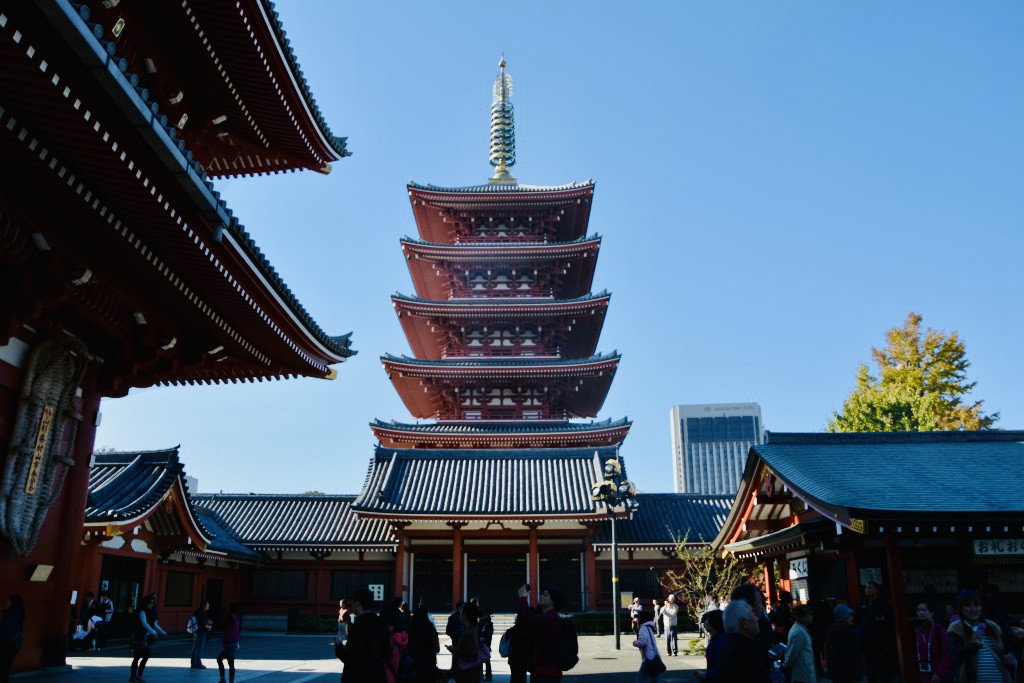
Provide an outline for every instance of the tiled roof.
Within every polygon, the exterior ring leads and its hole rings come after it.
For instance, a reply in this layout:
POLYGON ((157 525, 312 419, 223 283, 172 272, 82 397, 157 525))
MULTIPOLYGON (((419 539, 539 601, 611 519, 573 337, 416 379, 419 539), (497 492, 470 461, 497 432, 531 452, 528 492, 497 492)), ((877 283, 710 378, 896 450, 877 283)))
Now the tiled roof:
POLYGON ((426 248, 432 248, 446 252, 456 252, 463 251, 471 254, 478 251, 501 252, 541 252, 554 251, 559 247, 564 248, 584 245, 599 244, 602 236, 596 234, 586 235, 574 240, 563 242, 472 242, 452 244, 425 241, 407 236, 403 236, 400 241, 404 245, 426 248))
POLYGON ((146 514, 162 501, 177 481, 184 476, 184 468, 178 457, 178 447, 171 449, 137 452, 95 453, 91 467, 85 518, 85 523, 111 523, 132 520, 146 514))
MULTIPOLYGON (((165 139, 164 153, 173 159, 175 168, 185 170, 180 175, 194 185, 196 191, 189 193, 199 208, 207 214, 213 223, 219 223, 232 236, 255 267, 268 281, 270 286, 283 300, 288 309, 294 313, 315 339, 343 359, 357 353, 350 346, 350 333, 337 336, 328 336, 309 314, 255 243, 252 238, 220 196, 213 183, 200 164, 187 149, 178 129, 169 123, 165 115, 160 114, 159 104, 151 99, 149 91, 136 83, 124 92, 134 100, 133 104, 141 111, 151 112, 153 126, 165 139)), ((112 42, 100 37, 106 34, 104 27, 89 20, 90 12, 87 6, 74 4, 74 13, 68 13, 69 20, 76 23, 82 38, 93 43, 93 49, 100 54, 114 54, 117 50, 112 42)), ((306 95, 325 132, 329 133, 298 70, 306 95)), ((330 136, 343 156, 348 155, 343 139, 330 136)), ((293 67, 297 69, 290 47, 286 50, 293 67)), ((280 30, 279 22, 274 21, 275 30, 280 30)))
POLYGON ((607 289, 597 293, 591 293, 583 296, 567 299, 537 298, 479 298, 437 301, 413 295, 402 294, 397 292, 391 296, 395 300, 449 307, 462 308, 485 307, 499 307, 506 309, 537 307, 556 307, 590 302, 611 297, 607 289))
POLYGON ((390 354, 381 355, 381 361, 423 367, 460 368, 523 368, 553 366, 562 366, 571 367, 619 360, 622 356, 614 351, 608 354, 599 354, 585 358, 567 359, 546 358, 542 359, 492 357, 488 358, 430 360, 390 354))
POLYGON ((983 431, 977 432, 880 433, 868 434, 796 434, 768 433, 765 444, 753 446, 751 457, 759 456, 792 489, 828 507, 869 512, 938 513, 971 513, 1024 512, 1023 480, 1019 474, 1024 466, 1024 432, 983 431))
POLYGON ((340 158, 351 155, 346 146, 347 138, 333 136, 314 98, 308 82, 298 62, 286 33, 281 23, 279 14, 275 8, 275 3, 270 0, 259 0, 261 4, 278 41, 284 47, 283 54, 297 82, 300 86, 302 94, 317 124, 331 143, 340 158))
POLYGON ((608 419, 601 421, 577 422, 562 421, 552 422, 526 422, 522 420, 508 423, 450 422, 415 424, 376 420, 371 422, 371 427, 375 427, 422 433, 471 435, 478 434, 523 433, 541 433, 582 432, 596 430, 612 429, 632 425, 631 421, 626 418, 616 420, 608 419))
POLYGON ((335 548, 394 547, 395 541, 386 522, 372 519, 364 520, 357 518, 352 509, 354 495, 210 494, 194 495, 196 503, 219 514, 245 545, 264 550, 299 548, 335 548))
POLYGON ((201 523, 214 534, 214 538, 207 547, 208 550, 224 553, 232 557, 249 561, 255 563, 261 563, 266 561, 266 557, 261 553, 252 550, 244 545, 235 533, 219 515, 208 508, 196 506, 195 511, 201 523))
POLYGON ((398 517, 454 518, 507 517, 593 517, 604 512, 590 497, 592 485, 603 478, 601 471, 603 461, 616 455, 616 447, 560 449, 461 450, 393 449, 378 447, 372 460, 365 486, 352 506, 359 511, 398 517))
POLYGON ((544 186, 513 183, 490 183, 472 186, 456 187, 447 187, 411 182, 407 185, 410 189, 414 189, 447 193, 481 193, 498 194, 521 193, 527 194, 532 193, 543 193, 577 189, 592 188, 595 184, 593 179, 581 182, 575 182, 557 186, 544 186))
MULTIPOLYGON (((630 520, 618 520, 616 529, 618 544, 625 546, 674 546, 685 538, 688 543, 709 543, 716 537, 725 521, 733 502, 733 496, 661 493, 663 494, 638 494, 637 499, 639 507, 630 520)), ((595 545, 611 545, 610 523, 606 522, 594 541, 595 545)))

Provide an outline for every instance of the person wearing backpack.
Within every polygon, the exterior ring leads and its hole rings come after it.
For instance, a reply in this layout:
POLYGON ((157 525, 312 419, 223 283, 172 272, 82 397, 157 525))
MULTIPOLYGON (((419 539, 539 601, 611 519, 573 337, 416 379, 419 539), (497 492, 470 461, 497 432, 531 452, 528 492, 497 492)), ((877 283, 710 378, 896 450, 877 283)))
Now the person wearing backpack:
MULTIPOLYGON (((481 609, 482 615, 478 624, 478 628, 480 644, 486 646, 489 651, 491 650, 494 628, 492 618, 493 610, 489 609, 481 609)), ((484 661, 484 670, 483 681, 493 681, 493 675, 491 665, 491 661, 489 658, 484 661)))
POLYGON ((538 614, 531 610, 529 603, 529 588, 525 585, 518 590, 517 627, 521 626, 533 635, 534 647, 534 661, 530 679, 531 683, 556 683, 562 679, 563 671, 559 661, 559 647, 563 638, 563 622, 557 611, 564 605, 564 593, 559 589, 551 587, 541 593, 538 600, 538 614))
POLYGON ((196 611, 192 613, 185 630, 192 634, 192 669, 206 669, 203 665, 203 649, 206 645, 206 637, 209 633, 214 624, 210 619, 210 603, 203 599, 196 611))
POLYGON ((361 588, 354 591, 349 602, 354 619, 348 630, 348 640, 344 643, 337 641, 335 645, 335 653, 344 665, 341 679, 341 683, 385 683, 385 660, 391 649, 390 636, 384 621, 372 610, 373 602, 373 594, 368 588, 361 588))

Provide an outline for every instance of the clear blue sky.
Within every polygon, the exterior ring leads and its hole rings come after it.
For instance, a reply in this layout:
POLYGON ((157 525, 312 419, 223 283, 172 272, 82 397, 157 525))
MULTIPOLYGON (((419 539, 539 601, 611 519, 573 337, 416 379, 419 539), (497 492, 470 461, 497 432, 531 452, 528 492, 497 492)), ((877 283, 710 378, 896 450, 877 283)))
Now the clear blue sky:
POLYGON ((630 474, 644 492, 672 490, 669 407, 682 403, 758 401, 772 431, 819 431, 853 386, 857 366, 911 310, 924 315, 924 325, 962 334, 972 365, 968 372, 988 410, 1002 412, 1001 428, 1024 428, 1023 316, 1024 280, 1024 2, 820 2, 350 2, 287 0, 277 4, 301 65, 335 134, 347 136, 352 153, 326 177, 311 172, 222 182, 226 200, 312 315, 332 334, 351 331, 359 354, 339 367, 338 380, 148 389, 105 403, 97 447, 152 449, 181 444, 187 472, 199 478, 201 491, 356 493, 361 487, 374 443, 370 419, 411 419, 380 366, 381 353, 410 353, 388 297, 413 291, 398 239, 416 232, 404 184, 471 185, 486 180, 490 88, 502 50, 514 79, 518 161, 513 173, 525 184, 557 184, 593 178, 598 182, 590 229, 604 236, 593 290, 609 289, 613 296, 599 351, 620 350, 623 360, 600 418, 629 416, 635 425, 623 448, 630 474))

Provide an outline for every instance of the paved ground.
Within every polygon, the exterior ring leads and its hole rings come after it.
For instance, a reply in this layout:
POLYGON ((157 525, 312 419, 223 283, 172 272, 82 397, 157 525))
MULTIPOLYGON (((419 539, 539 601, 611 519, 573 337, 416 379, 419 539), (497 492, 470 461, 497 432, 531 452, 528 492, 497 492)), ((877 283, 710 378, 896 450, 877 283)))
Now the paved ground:
MULTIPOLYGON (((237 661, 236 683, 255 681, 270 683, 337 683, 342 665, 334 656, 329 637, 274 634, 243 634, 237 661)), ((621 639, 622 650, 615 650, 613 636, 579 636, 581 663, 563 679, 567 683, 633 683, 640 660, 638 651, 631 646, 632 634, 626 634, 621 639)), ((204 660, 208 670, 188 669, 191 640, 172 638, 156 642, 145 675, 146 683, 215 683, 218 679, 215 657, 220 645, 219 639, 207 644, 204 660)), ((128 681, 130 660, 127 645, 115 645, 98 653, 81 653, 68 659, 72 671, 62 675, 47 672, 45 680, 61 683, 128 681)), ((669 671, 659 677, 659 683, 678 683, 694 681, 692 671, 703 666, 703 657, 663 657, 669 671)), ((492 662, 495 682, 507 683, 510 677, 506 661, 496 656, 492 662)), ((439 657, 439 666, 450 666, 450 657, 439 657)))

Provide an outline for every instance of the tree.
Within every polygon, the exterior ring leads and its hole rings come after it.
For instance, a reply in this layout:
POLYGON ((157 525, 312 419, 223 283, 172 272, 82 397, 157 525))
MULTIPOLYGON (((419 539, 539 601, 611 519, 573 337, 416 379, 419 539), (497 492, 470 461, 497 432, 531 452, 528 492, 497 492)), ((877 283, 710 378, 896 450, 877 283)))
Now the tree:
POLYGON ((317 490, 307 490, 309 491, 305 491, 302 495, 309 496, 320 496, 325 494, 321 491, 317 490))
POLYGON ((731 553, 722 558, 707 544, 688 546, 687 536, 681 540, 676 540, 675 553, 682 567, 680 571, 670 570, 664 573, 664 581, 669 590, 678 594, 682 603, 682 607, 695 624, 699 624, 705 605, 705 601, 709 596, 728 597, 736 586, 752 580, 753 576, 751 570, 745 566, 731 553))
POLYGON ((970 364, 966 357, 965 345, 955 331, 949 334, 930 329, 922 332, 921 325, 922 316, 911 312, 902 326, 887 331, 888 346, 883 349, 872 348, 872 356, 878 368, 878 377, 872 376, 864 363, 859 366, 856 387, 844 402, 842 412, 834 412, 827 428, 830 432, 973 430, 988 429, 999 419, 999 413, 987 415, 982 412, 983 401, 967 402, 967 396, 977 383, 967 381, 966 371, 970 364))

